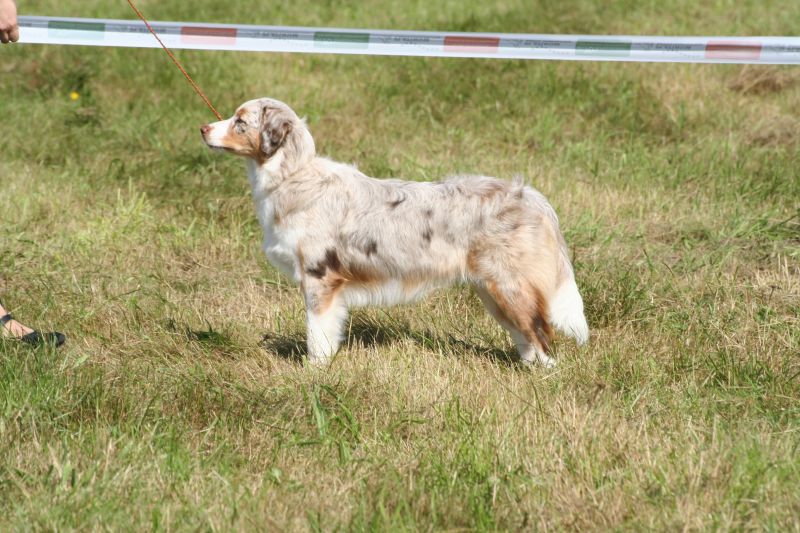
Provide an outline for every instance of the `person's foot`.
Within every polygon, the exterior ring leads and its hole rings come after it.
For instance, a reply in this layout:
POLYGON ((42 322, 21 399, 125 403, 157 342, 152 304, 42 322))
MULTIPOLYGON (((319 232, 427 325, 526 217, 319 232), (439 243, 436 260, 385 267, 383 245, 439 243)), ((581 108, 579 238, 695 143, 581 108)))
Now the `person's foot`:
POLYGON ((3 325, 4 331, 4 336, 10 336, 16 338, 21 338, 26 335, 32 333, 34 330, 22 324, 9 315, 6 315, 10 317, 3 325))
POLYGON ((19 340, 33 346, 48 344, 53 345, 57 347, 62 345, 66 339, 64 335, 58 332, 53 332, 41 333, 26 326, 15 320, 9 313, 4 316, 0 317, 0 323, 2 326, 2 336, 19 340))

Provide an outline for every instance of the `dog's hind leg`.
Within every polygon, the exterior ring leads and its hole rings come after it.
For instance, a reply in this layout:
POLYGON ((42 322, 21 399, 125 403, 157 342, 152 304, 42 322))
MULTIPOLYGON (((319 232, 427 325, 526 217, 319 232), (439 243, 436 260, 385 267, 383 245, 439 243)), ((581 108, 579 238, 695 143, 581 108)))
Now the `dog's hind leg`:
POLYGON ((313 364, 326 364, 338 350, 341 342, 343 325, 347 317, 347 308, 340 294, 341 282, 328 279, 314 280, 304 280, 303 288, 306 304, 308 361, 313 364))
POLYGON ((536 361, 548 368, 555 366, 555 360, 549 357, 549 340, 551 336, 551 331, 546 318, 541 312, 543 303, 537 302, 537 296, 529 297, 522 291, 508 291, 493 283, 475 284, 476 291, 488 311, 510 334, 519 353, 521 362, 525 365, 529 365, 536 361))

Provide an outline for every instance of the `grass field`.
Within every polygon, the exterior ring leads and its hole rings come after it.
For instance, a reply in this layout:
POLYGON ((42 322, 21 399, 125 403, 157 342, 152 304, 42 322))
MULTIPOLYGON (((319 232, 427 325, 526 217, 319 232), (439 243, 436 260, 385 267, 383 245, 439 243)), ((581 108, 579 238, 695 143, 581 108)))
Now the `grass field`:
MULTIPOLYGON (((466 286, 442 292, 415 306, 356 311, 348 325, 348 342, 327 370, 302 365, 305 335, 302 297, 265 261, 242 162, 203 147, 197 127, 213 118, 161 51, 18 45, 0 47, 0 296, 23 322, 66 332, 69 343, 57 353, 0 341, 0 530, 538 530, 800 530, 800 67, 764 67, 544 62, 192 52, 178 54, 224 115, 249 98, 270 95, 306 114, 320 152, 379 176, 433 181, 455 171, 525 177, 555 205, 573 255, 593 337, 585 349, 559 339, 555 371, 515 367, 511 343, 466 286)), ((140 0, 139 7, 152 19, 380 28, 518 32, 791 35, 800 17, 798 2, 480 2, 476 0, 377 2, 161 2, 140 0)), ((126 2, 20 0, 22 14, 131 18, 126 2)))

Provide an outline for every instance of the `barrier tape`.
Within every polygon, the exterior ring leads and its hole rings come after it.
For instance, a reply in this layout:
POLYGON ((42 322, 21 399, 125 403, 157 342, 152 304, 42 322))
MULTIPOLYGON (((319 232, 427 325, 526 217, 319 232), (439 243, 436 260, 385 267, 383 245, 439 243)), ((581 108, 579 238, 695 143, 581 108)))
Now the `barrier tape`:
MULTIPOLYGON (((151 26, 168 47, 177 49, 256 51, 446 57, 659 62, 768 64, 800 64, 800 37, 681 37, 466 33, 366 30, 164 22, 152 22, 151 26)), ((141 21, 20 16, 20 42, 27 43, 151 48, 160 47, 141 21)))

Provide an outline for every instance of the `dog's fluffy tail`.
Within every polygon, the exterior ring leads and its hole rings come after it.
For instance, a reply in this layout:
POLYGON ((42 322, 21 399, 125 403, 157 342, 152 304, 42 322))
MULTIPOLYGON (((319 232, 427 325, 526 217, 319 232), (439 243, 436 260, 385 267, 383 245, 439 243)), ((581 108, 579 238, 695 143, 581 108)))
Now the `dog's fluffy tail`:
POLYGON ((584 312, 583 301, 577 286, 566 243, 559 233, 559 257, 562 280, 550 302, 550 320, 552 325, 561 332, 575 339, 578 345, 585 344, 589 338, 589 328, 584 312))
POLYGON ((565 334, 575 339, 578 345, 586 343, 589 337, 589 328, 583 311, 583 302, 576 283, 571 275, 557 290, 554 296, 550 301, 550 321, 553 327, 565 334))
MULTIPOLYGON (((560 281, 549 303, 549 316, 551 325, 563 333, 575 339, 579 345, 586 343, 589 337, 589 328, 584 313, 583 302, 576 283, 566 243, 559 229, 559 221, 554 209, 542 194, 531 187, 524 187, 525 195, 529 205, 549 219, 558 248, 557 257, 558 264, 557 269, 560 281)), ((515 182, 522 183, 522 178, 518 177, 515 182)))

